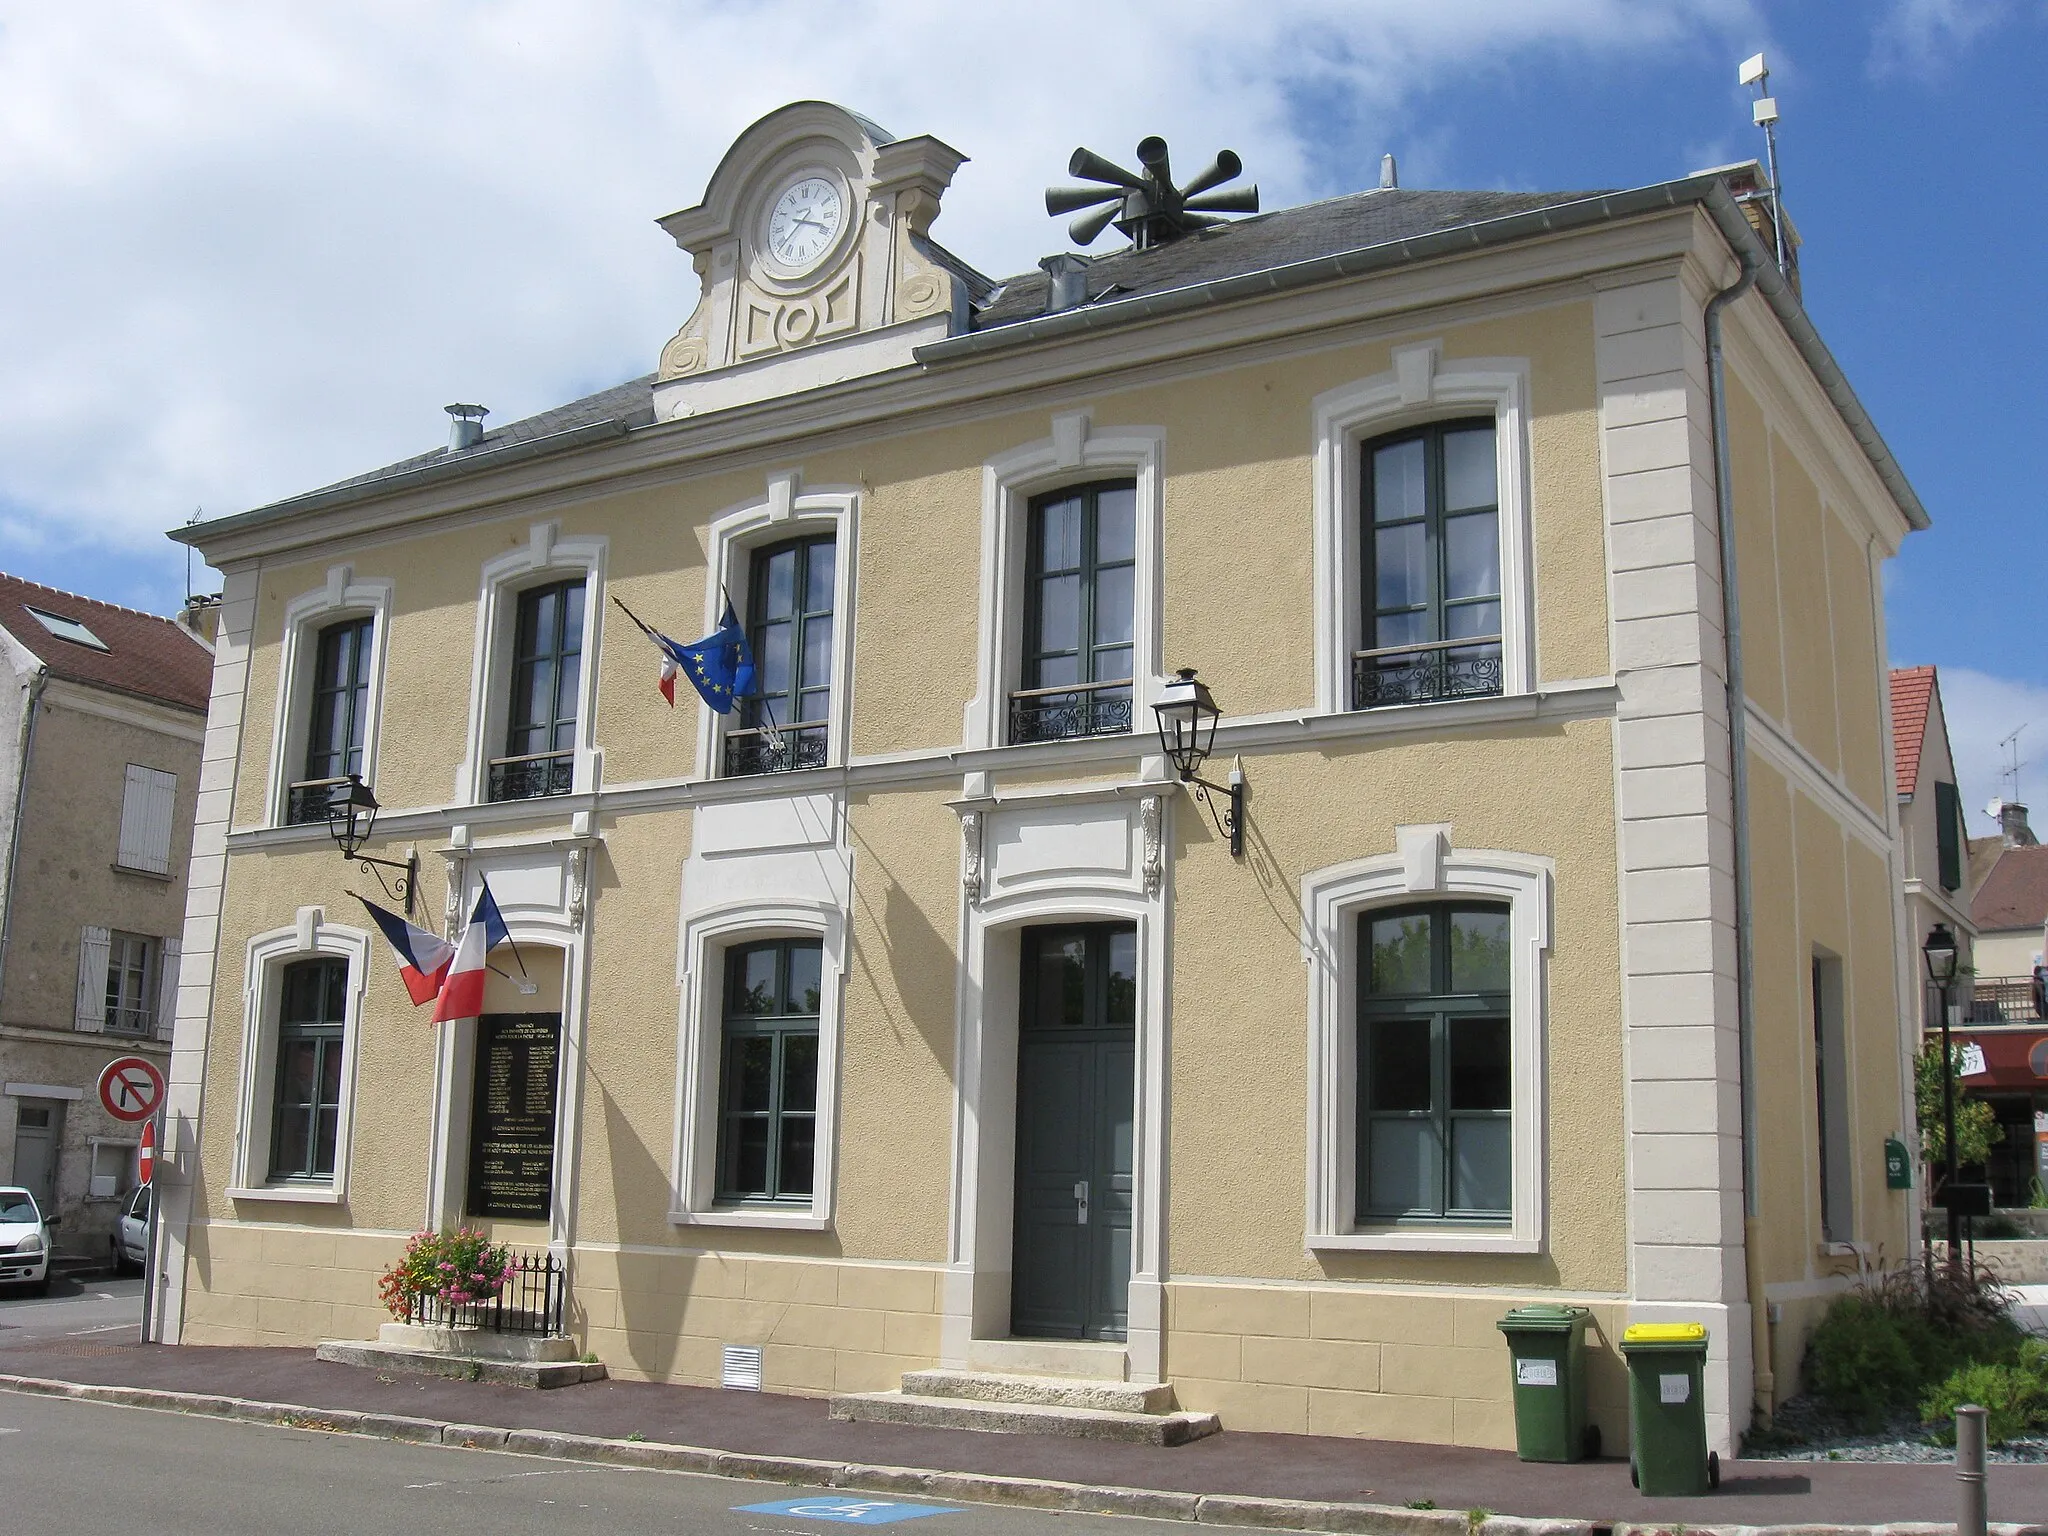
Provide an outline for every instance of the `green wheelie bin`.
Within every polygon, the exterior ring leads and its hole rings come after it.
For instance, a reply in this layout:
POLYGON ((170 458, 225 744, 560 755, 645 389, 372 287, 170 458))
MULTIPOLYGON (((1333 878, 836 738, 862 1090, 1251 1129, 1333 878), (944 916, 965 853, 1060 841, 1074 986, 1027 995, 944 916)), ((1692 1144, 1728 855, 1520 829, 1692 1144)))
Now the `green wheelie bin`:
POLYGON ((1506 1336, 1512 1359, 1514 1403, 1518 1454, 1521 1460, 1536 1462, 1574 1462, 1600 1454, 1599 1427, 1587 1423, 1583 1337, 1591 1313, 1585 1308, 1537 1303, 1512 1309, 1495 1326, 1506 1336))
POLYGON ((1699 1323, 1633 1324, 1624 1331, 1621 1346, 1629 1372, 1632 1441, 1631 1480, 1645 1496, 1695 1496, 1719 1486, 1719 1454, 1707 1451, 1702 1377, 1708 1348, 1708 1330, 1699 1323))

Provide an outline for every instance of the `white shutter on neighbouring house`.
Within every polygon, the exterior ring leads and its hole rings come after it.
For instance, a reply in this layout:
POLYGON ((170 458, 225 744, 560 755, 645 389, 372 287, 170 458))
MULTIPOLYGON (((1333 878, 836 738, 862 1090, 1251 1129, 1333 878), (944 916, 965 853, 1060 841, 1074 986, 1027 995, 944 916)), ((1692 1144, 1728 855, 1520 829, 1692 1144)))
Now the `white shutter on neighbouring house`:
POLYGON ((173 938, 162 940, 158 976, 156 1038, 167 1041, 172 1038, 177 1008, 177 994, 181 949, 181 940, 173 938))
POLYGON ((105 927, 87 926, 81 930, 75 1020, 75 1028, 80 1031, 101 1033, 105 1028, 107 975, 109 962, 110 930, 105 927))
POLYGON ((135 764, 127 765, 117 862, 123 868, 161 875, 169 874, 177 775, 135 764))

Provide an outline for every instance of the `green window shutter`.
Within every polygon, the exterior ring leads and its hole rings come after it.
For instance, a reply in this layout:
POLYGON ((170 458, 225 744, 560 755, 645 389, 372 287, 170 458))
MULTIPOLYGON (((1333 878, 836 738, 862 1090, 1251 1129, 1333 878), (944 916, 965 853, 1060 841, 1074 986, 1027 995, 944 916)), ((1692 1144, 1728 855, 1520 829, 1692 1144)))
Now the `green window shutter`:
POLYGON ((1947 891, 1956 891, 1962 886, 1961 859, 1961 811, 1957 786, 1951 783, 1937 781, 1934 786, 1936 811, 1940 884, 1947 891))

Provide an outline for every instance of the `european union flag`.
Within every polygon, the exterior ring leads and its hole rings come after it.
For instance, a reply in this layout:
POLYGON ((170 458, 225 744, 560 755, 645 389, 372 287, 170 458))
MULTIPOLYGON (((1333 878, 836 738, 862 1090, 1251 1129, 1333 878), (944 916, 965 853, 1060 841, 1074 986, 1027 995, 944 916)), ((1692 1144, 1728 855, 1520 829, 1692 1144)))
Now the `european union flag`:
POLYGON ((680 644, 661 636, 656 640, 672 657, 681 671, 709 707, 720 715, 732 712, 738 699, 751 694, 755 685, 755 665, 743 631, 729 600, 719 627, 712 634, 693 644, 680 644))

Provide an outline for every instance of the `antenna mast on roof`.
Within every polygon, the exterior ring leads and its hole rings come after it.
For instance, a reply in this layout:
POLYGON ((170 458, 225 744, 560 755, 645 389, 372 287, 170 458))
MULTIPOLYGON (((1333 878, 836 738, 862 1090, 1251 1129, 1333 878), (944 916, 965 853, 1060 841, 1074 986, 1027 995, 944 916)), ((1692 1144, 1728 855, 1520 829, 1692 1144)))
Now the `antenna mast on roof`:
POLYGON ((2000 779, 2009 781, 2009 792, 2005 799, 2010 802, 2018 802, 2020 798, 2019 785, 2019 771, 2025 764, 2018 754, 2018 738, 2027 725, 2023 723, 1999 743, 2000 749, 2005 752, 2009 760, 2000 771, 2000 779))
POLYGON ((1757 97, 1753 104, 1753 122, 1765 131, 1767 146, 1767 169, 1775 247, 1775 262, 1781 274, 1789 277, 1775 140, 1775 126, 1779 119, 1777 103, 1768 90, 1769 71, 1763 53, 1759 52, 1743 62, 1739 69, 1739 84, 1756 87, 1757 97))

